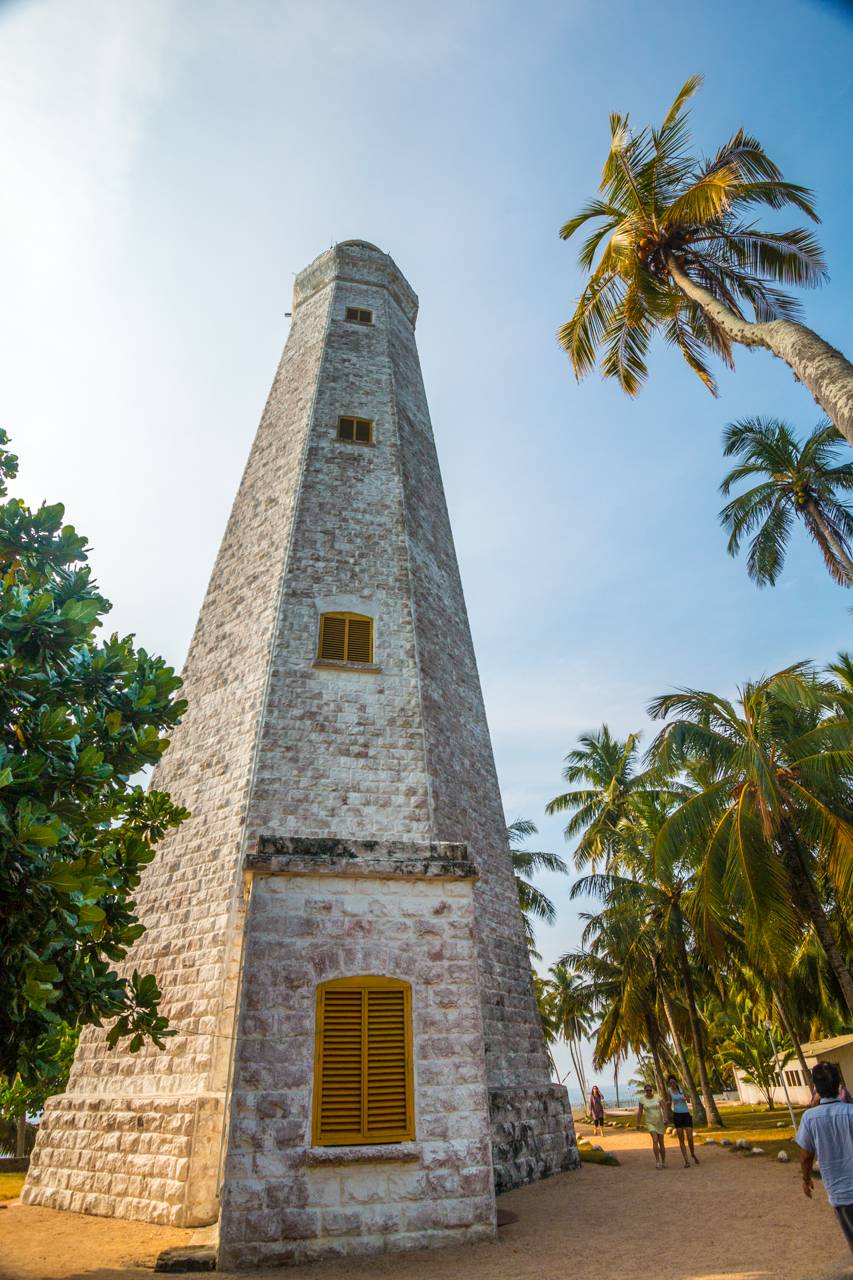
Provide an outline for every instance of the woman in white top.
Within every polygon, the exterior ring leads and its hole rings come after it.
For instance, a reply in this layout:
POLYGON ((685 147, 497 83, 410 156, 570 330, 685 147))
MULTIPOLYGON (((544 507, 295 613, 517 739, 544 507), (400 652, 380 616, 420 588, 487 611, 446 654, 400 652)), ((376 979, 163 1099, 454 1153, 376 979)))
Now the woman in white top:
POLYGON ((639 1100, 636 1125, 637 1130, 643 1127, 650 1133, 657 1170, 665 1168, 666 1155, 664 1142, 665 1120, 664 1110, 667 1100, 657 1093, 651 1084, 646 1084, 639 1100))

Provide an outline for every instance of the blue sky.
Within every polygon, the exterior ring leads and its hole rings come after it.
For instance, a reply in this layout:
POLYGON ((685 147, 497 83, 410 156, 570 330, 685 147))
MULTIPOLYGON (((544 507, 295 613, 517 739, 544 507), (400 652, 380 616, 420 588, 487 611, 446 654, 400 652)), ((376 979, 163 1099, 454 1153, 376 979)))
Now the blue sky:
MULTIPOLYGON (((390 251, 420 296, 419 344, 508 816, 539 821, 541 846, 562 850, 561 823, 543 818, 544 803, 560 789, 560 762, 580 733, 605 721, 619 734, 647 727, 643 708, 653 695, 680 683, 723 690, 800 657, 827 659, 849 642, 850 617, 812 547, 798 537, 779 587, 759 593, 726 552, 717 520, 722 425, 748 413, 778 414, 806 431, 820 413, 786 368, 764 353, 743 352, 715 402, 671 351, 654 349, 650 384, 635 402, 593 376, 578 387, 553 336, 580 289, 573 248, 558 240, 558 227, 596 188, 608 141, 608 112, 627 109, 638 125, 659 117, 689 73, 707 77, 693 113, 698 146, 710 151, 741 124, 757 135, 790 178, 815 188, 832 283, 804 300, 809 324, 851 354, 850 131, 853 38, 849 5, 793 0, 658 3, 650 10, 622 0, 435 1, 431 4, 154 0, 135 6, 103 0, 9 0, 0 7, 0 154, 5 180, 0 212, 2 279, 0 419, 23 458, 18 491, 31 501, 63 499, 70 519, 91 538, 96 575, 114 604, 113 624, 181 665, 237 483, 287 330, 292 276, 334 240, 363 237, 390 251)), ((545 964, 576 943, 580 929, 566 881, 544 878, 560 909, 558 926, 539 932, 545 964)))

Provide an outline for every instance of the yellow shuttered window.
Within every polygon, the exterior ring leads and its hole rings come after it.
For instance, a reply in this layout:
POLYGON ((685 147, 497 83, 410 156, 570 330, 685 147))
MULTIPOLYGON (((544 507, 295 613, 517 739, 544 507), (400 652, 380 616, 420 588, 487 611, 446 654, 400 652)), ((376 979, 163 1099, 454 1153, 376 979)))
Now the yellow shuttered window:
POLYGON ((320 616, 319 658, 332 661, 347 661, 356 663, 369 664, 373 663, 373 620, 367 616, 345 613, 327 613, 320 616))
POLYGON ((318 987, 313 1119, 313 1142, 317 1145, 351 1145, 401 1141, 414 1138, 414 1120, 410 985, 400 980, 371 976, 333 980, 318 987))

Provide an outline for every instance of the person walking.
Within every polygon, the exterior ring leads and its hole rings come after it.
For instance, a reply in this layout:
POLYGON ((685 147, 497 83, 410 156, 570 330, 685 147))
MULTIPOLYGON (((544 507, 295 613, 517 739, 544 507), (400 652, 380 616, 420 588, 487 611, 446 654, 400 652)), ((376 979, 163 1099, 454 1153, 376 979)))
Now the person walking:
POLYGON ((694 1164, 698 1165, 699 1161, 695 1154, 692 1116, 690 1112, 685 1093, 678 1080, 674 1075, 670 1075, 667 1079, 672 1116, 672 1121, 675 1128, 685 1168, 691 1167, 687 1152, 689 1146, 689 1153, 694 1164))
POLYGON ((604 1106, 603 1097, 598 1086, 594 1085, 591 1090, 589 1102, 589 1108, 594 1127, 594 1136, 603 1136, 604 1116, 604 1106))
POLYGON ((811 1200, 813 1187, 812 1172, 816 1157, 819 1164, 821 1177, 830 1203, 833 1207, 848 1245, 853 1253, 853 1105, 839 1099, 840 1073, 835 1064, 820 1062, 812 1069, 812 1079, 819 1098, 818 1106, 807 1109, 802 1116, 795 1140, 800 1148, 800 1160, 804 1194, 811 1200))
POLYGON ((643 1126, 650 1135, 657 1169, 661 1170, 665 1168, 666 1157, 664 1139, 665 1123, 664 1110, 665 1100, 656 1092, 651 1084, 646 1084, 643 1089, 643 1093, 639 1099, 636 1126, 638 1130, 643 1126))

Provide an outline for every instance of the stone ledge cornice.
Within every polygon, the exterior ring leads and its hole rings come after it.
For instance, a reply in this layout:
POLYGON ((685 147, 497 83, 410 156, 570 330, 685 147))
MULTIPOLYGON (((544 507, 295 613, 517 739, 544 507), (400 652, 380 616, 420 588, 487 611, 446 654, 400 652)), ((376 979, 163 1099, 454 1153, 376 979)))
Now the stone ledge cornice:
POLYGON ((304 1150, 299 1157, 298 1163, 306 1165, 334 1165, 348 1163, 390 1162, 407 1163, 420 1162, 422 1155, 422 1145, 416 1142, 404 1142, 393 1144, 385 1143, 372 1145, 311 1147, 304 1150))
POLYGON ((316 873, 359 876, 473 880, 477 878, 477 871, 467 854, 467 846, 462 843, 406 841, 359 841, 325 838, 260 836, 255 850, 246 854, 243 871, 250 874, 273 875, 316 873))

